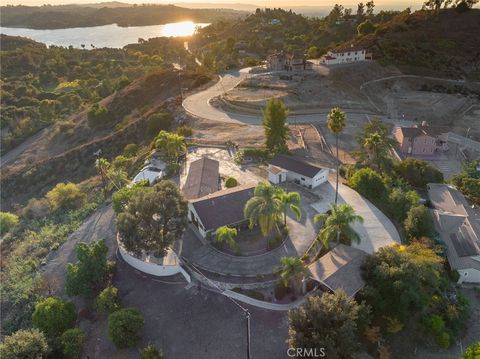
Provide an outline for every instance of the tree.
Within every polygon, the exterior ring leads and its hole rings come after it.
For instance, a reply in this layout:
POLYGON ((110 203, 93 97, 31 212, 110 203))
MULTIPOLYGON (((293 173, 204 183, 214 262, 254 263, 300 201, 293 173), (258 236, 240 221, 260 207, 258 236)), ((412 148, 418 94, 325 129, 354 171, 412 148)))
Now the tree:
POLYGON ((465 351, 461 357, 458 359, 478 359, 480 356, 480 341, 479 341, 475 343, 474 343, 467 347, 465 351))
POLYGON ((140 182, 134 184, 130 187, 124 187, 117 191, 112 195, 112 206, 114 210, 117 215, 125 210, 126 205, 134 195, 136 193, 142 191, 147 191, 151 190, 150 188, 145 186, 140 182))
POLYGON ((336 181, 335 200, 335 204, 339 203, 338 202, 338 196, 339 174, 339 167, 340 163, 339 156, 339 150, 338 146, 339 134, 342 132, 346 125, 346 115, 340 108, 336 107, 330 110, 327 120, 327 125, 330 131, 334 134, 336 142, 336 181))
POLYGON ((104 193, 104 199, 108 198, 107 197, 107 187, 108 179, 107 172, 111 165, 105 158, 97 158, 95 162, 95 167, 99 175, 101 176, 103 189, 104 193))
POLYGON ((376 28, 376 27, 369 19, 366 20, 358 25, 357 30, 358 35, 362 36, 375 32, 376 28))
POLYGON ((289 326, 289 335, 288 344, 290 348, 315 348, 318 353, 325 352, 325 357, 332 358, 352 358, 357 352, 360 347, 358 324, 368 310, 362 305, 357 304, 353 299, 347 297, 345 293, 341 290, 335 294, 325 293, 320 296, 314 296, 308 297, 305 304, 298 308, 290 310, 288 318, 289 326))
POLYGON ((301 200, 300 194, 297 192, 287 192, 282 189, 279 189, 277 196, 280 200, 282 204, 283 212, 283 219, 284 225, 286 225, 287 213, 289 209, 296 215, 297 221, 300 220, 301 216, 300 202, 301 200))
POLYGON ((249 220, 251 228, 258 223, 262 233, 265 237, 270 233, 279 220, 283 210, 283 206, 282 202, 278 196, 279 189, 265 182, 259 182, 254 191, 254 196, 245 204, 244 213, 245 218, 249 220))
POLYGON ((76 320, 76 310, 73 303, 64 301, 59 298, 53 297, 48 297, 42 300, 41 300, 35 305, 35 309, 32 315, 32 325, 42 331, 48 338, 53 339, 59 336, 68 329, 74 327, 76 320))
POLYGON ((184 137, 173 133, 161 130, 157 136, 154 141, 156 149, 158 149, 163 158, 168 162, 176 162, 180 155, 186 152, 186 148, 185 141, 184 137))
POLYGON ((67 273, 65 291, 68 296, 82 295, 87 296, 91 296, 98 288, 102 287, 106 280, 108 272, 108 266, 107 257, 108 249, 102 240, 97 240, 90 244, 82 243, 77 244, 76 248, 76 252, 78 260, 77 264, 67 263, 66 270, 67 273))
POLYGON ((47 192, 46 197, 50 204, 52 210, 56 210, 61 209, 68 210, 80 208, 84 205, 86 198, 86 194, 82 193, 79 187, 73 183, 69 182, 67 183, 59 183, 51 190, 47 192))
POLYGON ((413 317, 427 306, 433 292, 438 289, 443 260, 433 249, 420 242, 416 242, 406 246, 392 246, 380 248, 377 252, 367 258, 363 268, 363 275, 366 285, 360 294, 361 299, 365 299, 372 308, 376 318, 382 318, 386 316, 404 323, 409 318, 413 317))
POLYGON ((48 349, 47 341, 44 334, 37 329, 30 329, 26 330, 19 330, 9 336, 5 336, 3 343, 0 344, 0 357, 3 359, 41 359, 47 357, 48 349))
POLYGON ((298 293, 302 291, 298 289, 300 289, 305 275, 308 271, 302 261, 299 257, 281 257, 281 266, 280 276, 282 283, 286 288, 290 282, 294 291, 298 293))
POLYGON ((428 183, 443 183, 443 174, 438 170, 430 165, 428 162, 409 157, 409 158, 399 162, 395 165, 395 169, 396 173, 407 181, 411 186, 419 188, 425 188, 428 183))
POLYGON ((109 337, 118 348, 125 348, 134 346, 140 339, 142 334, 144 323, 144 318, 138 310, 131 308, 123 308, 109 315, 108 320, 108 329, 109 337))
POLYGON ((161 112, 150 115, 147 121, 145 133, 149 136, 153 134, 158 134, 161 130, 165 131, 169 130, 173 121, 173 117, 170 113, 166 112, 161 112))
POLYGON ((431 238, 435 236, 435 229, 431 214, 430 215, 429 209, 422 205, 420 205, 411 208, 408 212, 407 217, 404 223, 405 231, 405 235, 408 241, 411 241, 415 239, 419 239, 423 237, 427 237, 431 238))
POLYGON ((318 234, 319 241, 324 245, 331 242, 335 237, 338 245, 341 239, 348 244, 355 242, 359 243, 361 239, 357 232, 350 226, 356 222, 363 223, 363 218, 355 213, 355 211, 351 205, 347 204, 342 204, 338 205, 331 203, 331 213, 317 214, 314 217, 314 223, 322 222, 323 224, 321 229, 318 234))
POLYGON ((480 166, 480 160, 468 162, 464 163, 464 168, 462 172, 454 176, 451 181, 453 185, 467 197, 475 203, 480 204, 480 173, 477 169, 477 166, 480 166))
POLYGON ((73 328, 67 330, 61 335, 60 339, 60 343, 62 352, 66 358, 80 358, 82 353, 86 338, 84 331, 79 328, 73 328))
POLYGON ((237 234, 237 229, 235 228, 231 228, 227 226, 222 226, 217 229, 215 235, 215 241, 219 243, 226 243, 229 247, 229 248, 233 250, 237 250, 239 245, 235 242, 234 238, 237 234))
POLYGON ((391 215, 399 222, 402 223, 406 219, 407 215, 411 208, 419 205, 420 201, 420 197, 416 191, 403 191, 399 188, 395 188, 390 192, 388 200, 391 215))
POLYGON ((348 182, 349 186, 373 202, 377 202, 385 198, 388 192, 388 189, 384 182, 383 178, 375 171, 370 168, 362 168, 354 173, 349 179, 348 182))
POLYGON ((94 128, 99 127, 106 124, 110 122, 113 118, 112 114, 109 112, 107 108, 96 103, 96 104, 92 105, 87 115, 88 123, 89 127, 94 128))
POLYGON ((113 188, 120 189, 128 184, 130 181, 128 177, 128 173, 124 170, 120 168, 112 168, 108 170, 107 175, 108 180, 109 179, 110 183, 109 188, 113 188))
POLYGON ((357 23, 359 23, 364 19, 365 5, 363 3, 359 3, 357 7, 357 14, 356 12, 357 18, 357 23))
POLYGON ((121 308, 120 303, 118 296, 118 288, 110 286, 101 291, 96 300, 96 305, 97 309, 101 312, 110 314, 121 308))
POLYGON ((312 46, 308 49, 307 53, 307 57, 310 59, 315 59, 319 57, 320 51, 316 46, 312 46))
POLYGON ((273 98, 268 101, 264 110, 263 111, 263 118, 262 122, 266 139, 265 146, 273 153, 284 153, 288 151, 287 141, 289 137, 289 130, 286 123, 288 115, 288 109, 282 100, 275 98, 273 98))
POLYGON ((144 251, 153 253, 157 256, 161 256, 165 255, 168 247, 181 237, 185 229, 187 222, 187 203, 176 185, 171 181, 162 180, 150 190, 135 192, 129 200, 123 211, 117 215, 117 227, 121 241, 126 250, 138 255, 144 251))
POLYGON ((138 151, 138 145, 133 143, 126 145, 123 151, 124 155, 128 158, 136 156, 136 155, 138 151))
POLYGON ((368 17, 372 17, 373 15, 375 5, 373 0, 371 1, 370 1, 365 4, 366 6, 366 16, 368 17))
POLYGON ((141 359, 163 359, 163 355, 161 351, 160 351, 153 345, 149 345, 143 349, 141 359))
POLYGON ((19 221, 19 217, 16 215, 12 213, 8 212, 0 212, 0 235, 10 231, 12 229, 17 225, 19 221))

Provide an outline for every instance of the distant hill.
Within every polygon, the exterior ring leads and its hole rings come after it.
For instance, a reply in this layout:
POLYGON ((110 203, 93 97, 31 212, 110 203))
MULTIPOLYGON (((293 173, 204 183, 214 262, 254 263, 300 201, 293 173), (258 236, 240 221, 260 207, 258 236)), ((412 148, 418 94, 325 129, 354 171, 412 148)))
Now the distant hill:
POLYGON ((373 52, 374 59, 383 64, 392 64, 410 71, 421 69, 444 73, 445 75, 458 76, 463 76, 469 79, 480 79, 480 9, 473 9, 466 12, 460 13, 453 9, 447 9, 436 12, 418 11, 412 14, 404 13, 399 15, 390 21, 378 26, 375 32, 355 39, 342 46, 352 44, 368 48, 373 52))
POLYGON ((23 27, 37 29, 51 29, 108 25, 115 23, 121 26, 137 26, 156 25, 189 20, 195 22, 209 23, 221 19, 229 19, 241 17, 246 13, 228 9, 189 9, 171 5, 136 5, 124 6, 120 3, 113 3, 106 3, 104 7, 79 5, 45 6, 38 7, 24 6, 1 6, 0 11, 0 25, 6 27, 23 27))

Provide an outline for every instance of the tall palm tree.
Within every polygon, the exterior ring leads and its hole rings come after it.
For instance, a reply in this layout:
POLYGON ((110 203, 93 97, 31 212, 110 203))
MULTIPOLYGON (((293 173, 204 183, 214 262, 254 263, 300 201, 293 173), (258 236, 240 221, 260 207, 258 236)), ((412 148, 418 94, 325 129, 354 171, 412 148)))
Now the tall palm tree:
POLYGON ((385 162, 388 156, 388 152, 391 147, 391 139, 382 135, 381 133, 377 132, 373 132, 367 136, 364 140, 363 145, 367 153, 369 161, 374 164, 380 169, 385 162))
POLYGON ((337 204, 338 200, 339 171, 339 167, 340 163, 339 158, 339 150, 338 146, 339 134, 342 132, 346 125, 346 114, 339 107, 331 108, 330 114, 329 112, 327 120, 327 125, 330 131, 335 135, 336 143, 336 183, 335 200, 335 204, 337 204))
POLYGON ((278 198, 279 188, 273 186, 265 182, 259 182, 254 191, 254 196, 245 204, 244 213, 245 218, 249 220, 251 229, 257 222, 260 226, 261 231, 264 236, 267 236, 277 224, 283 212, 283 206, 282 201, 278 198))
POLYGON ((296 293, 305 275, 308 271, 301 259, 298 257, 281 257, 281 263, 282 265, 280 275, 281 280, 284 286, 288 286, 288 282, 292 283, 292 287, 296 293))
POLYGON ((314 215, 314 223, 322 222, 323 224, 322 229, 319 231, 318 238, 323 244, 330 243, 335 237, 338 244, 342 235, 348 243, 355 242, 359 243, 361 239, 358 233, 352 229, 351 224, 358 222, 363 224, 363 217, 356 214, 352 206, 348 204, 339 204, 341 205, 331 204, 331 213, 320 214, 314 215))
POLYGON ((221 243, 226 243, 229 247, 229 248, 233 250, 237 250, 239 245, 235 242, 234 238, 237 234, 237 229, 235 228, 231 228, 227 226, 222 226, 217 229, 215 235, 215 241, 221 243))
POLYGON ((301 220, 301 215, 300 202, 301 198, 299 192, 287 192, 280 188, 277 195, 282 203, 283 211, 283 220, 285 226, 286 224, 287 212, 289 208, 296 216, 297 220, 301 220))
POLYGON ((171 133, 166 131, 160 131, 155 140, 155 147, 161 151, 168 162, 174 162, 181 154, 186 152, 186 148, 185 141, 184 137, 179 135, 175 133, 171 133))

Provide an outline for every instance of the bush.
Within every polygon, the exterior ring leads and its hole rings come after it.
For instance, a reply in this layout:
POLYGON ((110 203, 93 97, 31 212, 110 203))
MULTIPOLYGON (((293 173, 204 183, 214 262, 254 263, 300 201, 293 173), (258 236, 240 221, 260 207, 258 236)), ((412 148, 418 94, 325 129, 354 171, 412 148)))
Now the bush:
POLYGON ((426 161, 420 160, 413 158, 408 158, 404 160, 399 162, 395 166, 395 170, 399 176, 403 178, 412 186, 419 188, 425 188, 428 183, 443 183, 443 175, 440 171, 433 167, 426 161))
POLYGON ((225 183, 226 188, 232 188, 237 186, 238 185, 238 181, 233 177, 228 177, 225 183))
POLYGON ((96 305, 97 309, 101 312, 110 314, 120 309, 120 304, 118 296, 118 288, 109 286, 102 291, 98 296, 96 300, 96 305))
POLYGON ((477 342, 472 344, 467 348, 463 354, 459 359, 478 359, 480 356, 480 341, 477 342))
POLYGON ((124 156, 128 157, 132 157, 136 155, 138 151, 138 145, 132 143, 125 146, 123 152, 124 156))
POLYGON ((37 329, 31 329, 27 330, 20 330, 9 336, 5 337, 3 342, 0 346, 0 357, 3 359, 41 359, 47 357, 48 349, 47 341, 43 333, 37 329))
POLYGON ((376 28, 376 26, 368 19, 358 25, 357 29, 358 35, 362 35, 361 36, 371 33, 375 32, 376 28))
POLYGON ((99 127, 111 121, 113 118, 112 114, 105 107, 101 106, 97 103, 91 107, 91 108, 88 113, 88 123, 89 127, 94 128, 99 127))
POLYGON ((53 210, 62 209, 68 210, 71 209, 76 209, 82 207, 84 204, 86 199, 86 195, 80 191, 79 187, 73 183, 70 182, 66 183, 59 183, 51 190, 45 195, 50 205, 53 210))
POLYGON ((388 190, 386 186, 382 177, 376 172, 370 168, 362 168, 354 173, 348 180, 348 184, 355 190, 373 202, 377 203, 386 197, 388 190))
POLYGON ((442 332, 435 337, 437 343, 441 348, 446 349, 450 346, 450 335, 446 332, 442 332))
POLYGON ((285 296, 286 294, 287 288, 282 282, 278 282, 275 286, 274 291, 275 298, 278 300, 282 300, 285 296))
POLYGON ((8 212, 0 212, 0 235, 10 231, 12 229, 18 224, 19 220, 18 216, 12 213, 8 212))
POLYGON ((274 237, 269 239, 268 242, 268 247, 269 249, 273 249, 278 247, 282 244, 283 240, 282 236, 280 235, 275 235, 274 237))
POLYGON ((112 162, 112 167, 115 169, 119 169, 128 170, 132 162, 132 160, 122 155, 120 155, 116 157, 115 158, 112 162))
POLYGON ((60 343, 62 352, 66 358, 80 358, 84 345, 86 338, 84 331, 78 328, 67 329, 61 336, 60 339, 60 343))
POLYGON ((40 301, 35 305, 35 309, 32 315, 32 323, 34 327, 39 329, 49 338, 53 339, 59 336, 68 329, 74 327, 77 318, 75 307, 73 303, 67 302, 55 297, 49 297, 40 301))
POLYGON ((176 133, 181 136, 185 137, 189 137, 192 136, 193 132, 192 128, 191 127, 186 125, 182 125, 176 129, 176 133))
POLYGON ((263 293, 255 290, 248 290, 246 293, 246 295, 257 300, 264 301, 265 299, 265 297, 263 293))
POLYGON ((428 209, 424 206, 421 205, 411 208, 408 213, 404 223, 405 231, 405 235, 407 240, 411 241, 414 239, 419 239, 423 237, 433 238, 435 234, 435 230, 432 218, 430 213, 428 209))
POLYGON ((132 347, 140 340, 144 324, 143 316, 135 309, 129 308, 121 309, 109 315, 108 322, 108 330, 109 336, 113 343, 119 348, 132 347))
POLYGON ((171 114, 167 112, 156 113, 151 115, 147 120, 146 127, 146 136, 149 138, 155 137, 161 130, 169 130, 173 121, 173 118, 171 114))
POLYGON ((49 201, 45 198, 35 199, 37 198, 31 198, 21 214, 26 217, 32 219, 38 219, 46 217, 50 212, 51 209, 49 201))
POLYGON ((420 199, 419 195, 414 191, 410 191, 406 192, 396 188, 389 194, 388 202, 389 206, 389 211, 395 219, 401 223, 405 220, 407 214, 412 207, 419 205, 420 199))
POLYGON ((141 358, 144 359, 163 359, 163 355, 161 351, 159 351, 156 347, 152 345, 149 345, 143 349, 141 358))

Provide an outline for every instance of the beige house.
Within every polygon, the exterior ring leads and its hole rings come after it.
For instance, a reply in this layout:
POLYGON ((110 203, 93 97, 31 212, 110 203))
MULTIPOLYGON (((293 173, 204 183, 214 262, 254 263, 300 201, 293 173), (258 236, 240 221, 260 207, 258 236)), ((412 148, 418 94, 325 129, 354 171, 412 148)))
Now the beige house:
POLYGON ((267 57, 267 66, 268 70, 273 71, 284 71, 301 72, 308 69, 312 69, 312 63, 308 62, 304 54, 296 53, 287 54, 282 51, 271 54, 267 57))
POLYGON ((459 278, 458 283, 468 282, 469 283, 480 283, 480 216, 478 212, 469 205, 465 198, 458 190, 451 186, 446 184, 436 184, 432 183, 427 185, 429 198, 434 209, 432 211, 436 228, 439 233, 441 240, 445 243, 447 250, 447 257, 451 268, 459 273, 459 278))
POLYGON ((448 150, 448 128, 437 126, 430 126, 423 122, 421 126, 401 127, 399 126, 395 128, 393 133, 394 137, 399 144, 401 153, 407 155, 432 155, 439 151, 444 151, 448 150))

